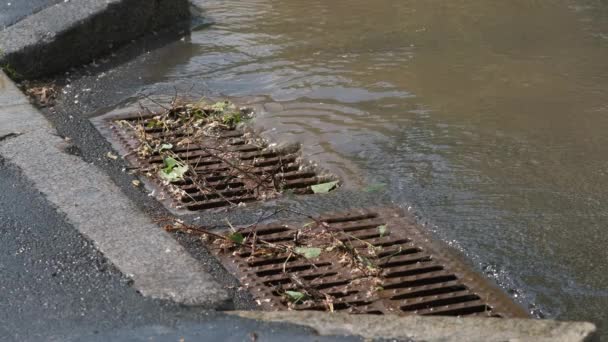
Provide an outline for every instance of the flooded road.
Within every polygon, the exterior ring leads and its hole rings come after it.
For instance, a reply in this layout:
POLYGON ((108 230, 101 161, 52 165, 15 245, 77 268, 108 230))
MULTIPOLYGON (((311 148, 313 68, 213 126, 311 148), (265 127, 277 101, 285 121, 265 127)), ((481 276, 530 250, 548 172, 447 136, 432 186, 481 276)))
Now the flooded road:
POLYGON ((332 167, 365 185, 383 183, 395 203, 413 206, 439 236, 467 254, 483 272, 493 277, 514 296, 522 299, 534 315, 597 322, 605 331, 608 323, 608 97, 608 2, 598 1, 542 1, 516 0, 504 2, 473 0, 434 1, 290 0, 206 1, 205 23, 187 39, 155 52, 141 72, 145 92, 154 93, 177 82, 231 97, 252 96, 263 109, 257 123, 280 135, 304 142, 306 152, 321 160, 332 161, 332 167))

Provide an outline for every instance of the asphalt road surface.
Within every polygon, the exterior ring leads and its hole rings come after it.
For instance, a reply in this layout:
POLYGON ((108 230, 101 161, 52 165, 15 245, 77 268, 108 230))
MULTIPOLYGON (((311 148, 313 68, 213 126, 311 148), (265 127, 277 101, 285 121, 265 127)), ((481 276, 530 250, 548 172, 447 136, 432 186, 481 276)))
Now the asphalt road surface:
POLYGON ((47 7, 63 1, 65 0, 0 0, 0 29, 9 26, 22 19, 26 16, 39 11, 47 7))

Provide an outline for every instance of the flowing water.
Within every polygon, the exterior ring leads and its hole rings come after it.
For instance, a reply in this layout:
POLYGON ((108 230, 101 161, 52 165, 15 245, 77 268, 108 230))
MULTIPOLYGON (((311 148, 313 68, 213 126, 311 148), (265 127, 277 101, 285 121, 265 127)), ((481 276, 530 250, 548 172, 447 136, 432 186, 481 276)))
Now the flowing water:
MULTIPOLYGON (((165 49, 157 63, 150 63, 141 75, 168 84, 185 79, 227 96, 254 96, 263 107, 257 123, 274 129, 277 134, 304 142, 307 153, 327 162, 342 175, 365 184, 383 183, 396 203, 411 203, 438 235, 466 253, 485 272, 507 287, 513 296, 522 298, 536 316, 595 321, 604 329, 608 319, 608 121, 608 2, 601 0, 521 0, 499 1, 469 0, 434 1, 424 0, 265 0, 231 1, 205 0, 207 22, 185 40, 165 49)), ((159 89, 157 83, 148 90, 159 89)))

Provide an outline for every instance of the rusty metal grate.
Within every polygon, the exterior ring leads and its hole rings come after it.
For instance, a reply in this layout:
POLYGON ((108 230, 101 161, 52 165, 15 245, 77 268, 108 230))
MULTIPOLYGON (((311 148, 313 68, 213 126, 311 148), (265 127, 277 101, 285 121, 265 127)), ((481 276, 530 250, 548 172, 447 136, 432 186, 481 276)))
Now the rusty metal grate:
MULTIPOLYGON (((172 208, 194 211, 227 207, 272 198, 262 190, 270 188, 276 189, 276 194, 287 192, 298 194, 312 194, 311 186, 337 180, 334 176, 320 171, 315 167, 301 159, 299 147, 295 145, 280 150, 269 147, 267 143, 251 132, 247 132, 240 128, 223 128, 217 136, 207 137, 202 141, 174 149, 176 157, 188 164, 190 170, 186 179, 170 183, 174 188, 154 177, 147 177, 144 181, 159 194, 164 192, 169 194, 169 198, 158 198, 172 208), (210 150, 217 151, 221 150, 223 155, 230 157, 223 158, 209 152, 210 150)), ((101 124, 97 121, 97 127, 104 126, 111 129, 99 129, 108 138, 119 142, 114 146, 126 155, 126 159, 145 174, 147 170, 163 164, 163 157, 157 152, 145 158, 138 157, 135 152, 140 144, 133 132, 126 129, 118 122, 143 122, 145 133, 157 137, 167 144, 175 144, 187 137, 183 129, 167 130, 155 127, 148 127, 148 122, 154 120, 152 116, 122 116, 105 117, 101 124)))
MULTIPOLYGON (((286 254, 264 255, 252 254, 251 250, 244 249, 231 253, 216 252, 226 267, 240 277, 241 281, 252 293, 262 307, 268 310, 283 310, 289 307, 296 310, 327 310, 327 306, 320 302, 304 301, 295 305, 284 296, 284 291, 297 289, 299 279, 315 290, 333 297, 333 310, 364 314, 435 315, 496 317, 528 317, 527 313, 499 289, 468 268, 458 255, 430 239, 411 219, 395 208, 371 211, 361 210, 319 217, 316 222, 323 222, 323 229, 332 232, 347 232, 353 247, 359 250, 367 249, 371 245, 379 249, 377 263, 381 270, 376 288, 371 288, 367 280, 342 265, 330 255, 324 256, 311 260, 301 257, 291 257, 286 254), (378 229, 383 226, 388 227, 386 236, 378 229)), ((267 243, 294 244, 300 224, 288 224, 278 223, 245 229, 243 235, 253 234, 267 243)))

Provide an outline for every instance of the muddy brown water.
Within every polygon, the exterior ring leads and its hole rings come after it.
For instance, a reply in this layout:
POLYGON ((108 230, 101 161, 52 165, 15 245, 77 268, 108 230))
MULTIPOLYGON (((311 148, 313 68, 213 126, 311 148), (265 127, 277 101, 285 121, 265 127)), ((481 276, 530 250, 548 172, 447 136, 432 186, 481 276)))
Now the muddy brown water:
POLYGON ((144 80, 143 92, 153 93, 176 82, 189 83, 229 97, 253 97, 262 110, 256 122, 277 134, 304 142, 306 152, 364 185, 382 183, 395 202, 415 208, 437 235, 468 255, 481 270, 498 281, 514 298, 521 298, 535 316, 594 321, 605 331, 608 320, 608 104, 608 2, 599 0, 426 1, 418 0, 337 0, 231 1, 205 0, 205 24, 184 40, 152 53, 140 69, 130 69, 144 80))

